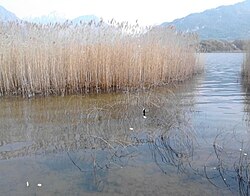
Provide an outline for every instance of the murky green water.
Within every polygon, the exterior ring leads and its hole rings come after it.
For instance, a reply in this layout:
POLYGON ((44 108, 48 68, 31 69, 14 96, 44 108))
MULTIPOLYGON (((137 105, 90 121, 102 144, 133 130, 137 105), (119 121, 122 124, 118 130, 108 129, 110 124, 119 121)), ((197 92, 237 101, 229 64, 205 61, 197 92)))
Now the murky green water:
POLYGON ((243 58, 243 54, 207 54, 205 73, 172 90, 162 88, 145 92, 80 96, 56 97, 24 99, 20 98, 0 98, 0 195, 202 195, 248 195, 248 178, 249 164, 248 152, 250 153, 248 125, 249 113, 249 99, 240 80, 240 68, 243 58), (145 107, 145 118, 142 114, 145 107))

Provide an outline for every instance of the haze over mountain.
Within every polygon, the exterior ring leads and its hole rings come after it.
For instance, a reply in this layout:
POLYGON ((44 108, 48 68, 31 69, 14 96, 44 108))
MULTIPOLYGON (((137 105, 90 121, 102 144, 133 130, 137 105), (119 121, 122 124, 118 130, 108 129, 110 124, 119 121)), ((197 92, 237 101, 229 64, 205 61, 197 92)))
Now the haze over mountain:
MULTIPOLYGON (((235 40, 236 39, 245 39, 250 38, 250 0, 245 1, 234 5, 226 6, 221 6, 217 8, 204 11, 205 12, 191 14, 183 18, 177 19, 171 22, 166 22, 161 25, 172 25, 176 26, 177 30, 188 32, 195 32, 199 34, 202 40, 213 39, 235 40)), ((50 14, 38 17, 23 19, 31 22, 42 23, 42 24, 59 22, 63 22, 67 20, 65 17, 55 12, 50 13, 50 14)), ((4 7, 0 6, 0 21, 7 21, 20 20, 15 14, 5 9, 4 7)), ((94 15, 83 15, 71 20, 74 23, 78 23, 81 21, 85 22, 89 22, 93 20, 97 22, 101 19, 94 15)))
MULTIPOLYGON (((54 23, 58 22, 61 23, 65 22, 67 20, 72 21, 74 24, 79 23, 80 23, 80 21, 87 23, 91 21, 99 22, 100 20, 100 18, 94 15, 86 15, 80 16, 74 19, 70 20, 61 15, 56 12, 52 12, 47 15, 45 15, 37 17, 31 17, 23 19, 23 20, 31 22, 43 24, 54 23)), ((11 12, 4 8, 5 7, 0 6, 0 21, 6 21, 4 22, 11 21, 20 20, 15 14, 11 12)))
POLYGON ((199 34, 201 39, 223 39, 227 40, 244 39, 250 38, 250 0, 246 0, 246 1, 232 5, 228 6, 221 6, 217 8, 204 11, 205 12, 191 14, 183 18, 177 19, 171 22, 166 22, 161 25, 165 25, 163 26, 169 25, 173 25, 179 30, 187 32, 195 32, 199 34))
POLYGON ((0 5, 0 21, 12 21, 19 20, 19 18, 13 13, 7 10, 3 7, 0 5))
POLYGON ((25 18, 24 20, 31 22, 43 24, 54 23, 58 22, 60 23, 65 21, 68 20, 61 15, 56 12, 52 12, 47 15, 43 15, 38 17, 33 17, 25 18))
POLYGON ((94 15, 83 15, 85 16, 80 16, 72 20, 74 24, 75 23, 78 23, 82 21, 83 21, 87 23, 92 21, 99 22, 100 20, 100 18, 94 15))
POLYGON ((62 23, 66 21, 67 20, 71 21, 75 24, 80 23, 80 21, 87 23, 91 21, 96 21, 97 23, 101 19, 94 15, 86 15, 80 16, 74 19, 70 20, 59 14, 55 12, 51 12, 50 14, 41 16, 39 17, 31 17, 24 20, 26 20, 30 22, 33 22, 42 24, 55 23, 57 22, 62 23))

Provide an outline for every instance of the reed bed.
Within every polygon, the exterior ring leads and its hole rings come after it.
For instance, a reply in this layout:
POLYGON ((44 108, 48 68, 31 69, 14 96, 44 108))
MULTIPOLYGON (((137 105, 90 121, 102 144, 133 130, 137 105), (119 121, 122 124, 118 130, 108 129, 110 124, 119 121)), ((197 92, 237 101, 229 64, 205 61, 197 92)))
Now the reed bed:
POLYGON ((172 27, 157 27, 143 28, 138 25, 129 25, 127 22, 119 23, 111 21, 109 25, 101 21, 98 25, 95 22, 75 24, 68 22, 61 24, 53 24, 41 25, 25 22, 20 22, 0 23, 0 95, 20 95, 24 96, 45 95, 60 95, 96 92, 127 91, 173 83, 186 80, 198 71, 197 56, 195 52, 198 45, 198 39, 196 35, 190 34, 179 33, 172 27))
POLYGON ((250 41, 248 41, 245 45, 246 50, 245 57, 242 69, 242 74, 244 83, 247 85, 249 85, 250 83, 250 41))

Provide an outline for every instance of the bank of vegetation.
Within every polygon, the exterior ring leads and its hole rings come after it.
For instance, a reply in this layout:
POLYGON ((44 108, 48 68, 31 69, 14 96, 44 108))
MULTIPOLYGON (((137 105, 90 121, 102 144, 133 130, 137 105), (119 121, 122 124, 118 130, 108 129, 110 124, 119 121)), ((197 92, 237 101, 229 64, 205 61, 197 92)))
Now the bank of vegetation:
POLYGON ((102 21, 97 24, 93 22, 87 24, 83 23, 76 25, 69 22, 62 24, 53 24, 41 25, 24 22, 20 22, 0 23, 0 95, 20 95, 24 96, 45 95, 59 95, 98 92, 123 91, 139 89, 140 88, 149 88, 153 86, 163 85, 186 80, 198 71, 196 50, 198 46, 198 40, 196 35, 192 34, 177 33, 175 29, 171 27, 142 28, 137 25, 130 25, 127 23, 118 23, 113 21, 108 25, 102 21))
POLYGON ((210 40, 201 40, 199 46, 199 51, 204 53, 221 52, 242 52, 244 49, 244 40, 236 40, 232 41, 222 40, 216 40, 212 39, 210 40))

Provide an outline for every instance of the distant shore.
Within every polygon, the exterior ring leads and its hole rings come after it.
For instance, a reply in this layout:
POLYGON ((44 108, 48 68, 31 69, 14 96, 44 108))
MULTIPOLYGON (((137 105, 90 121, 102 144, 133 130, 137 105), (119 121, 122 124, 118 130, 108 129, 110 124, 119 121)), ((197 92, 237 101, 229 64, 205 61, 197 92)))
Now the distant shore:
POLYGON ((244 51, 244 40, 236 40, 232 41, 222 40, 216 40, 210 39, 212 40, 201 40, 199 44, 199 52, 206 53, 211 53, 222 52, 239 53, 244 51))

